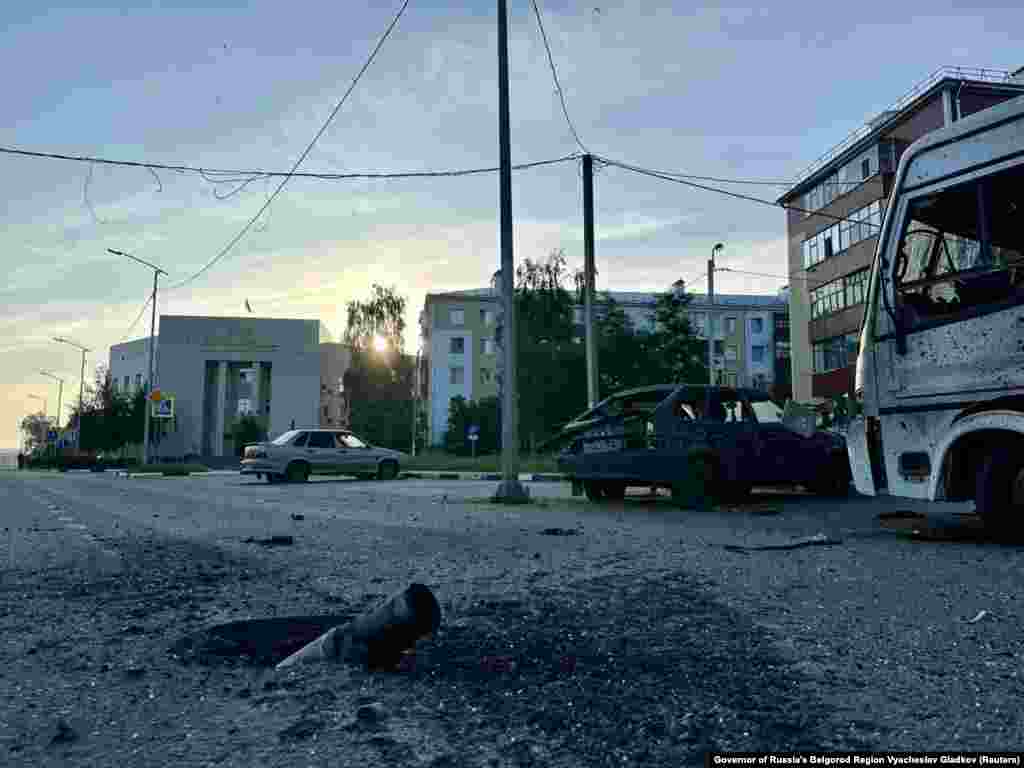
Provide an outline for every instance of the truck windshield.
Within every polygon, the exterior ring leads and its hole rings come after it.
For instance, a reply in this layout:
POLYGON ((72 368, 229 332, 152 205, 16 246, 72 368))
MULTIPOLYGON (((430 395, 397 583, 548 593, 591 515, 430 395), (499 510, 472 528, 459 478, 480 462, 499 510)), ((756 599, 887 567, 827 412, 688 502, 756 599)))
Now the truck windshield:
POLYGON ((1020 166, 979 181, 968 182, 912 201, 896 258, 895 271, 897 299, 908 329, 934 321, 951 321, 985 306, 1020 301, 1024 279, 1024 167, 1020 166))

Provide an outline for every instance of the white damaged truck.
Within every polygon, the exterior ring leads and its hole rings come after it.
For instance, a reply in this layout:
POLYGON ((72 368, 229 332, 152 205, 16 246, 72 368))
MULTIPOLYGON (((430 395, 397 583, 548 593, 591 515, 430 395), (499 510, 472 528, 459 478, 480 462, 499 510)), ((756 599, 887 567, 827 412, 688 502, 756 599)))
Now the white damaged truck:
POLYGON ((874 259, 856 369, 856 393, 864 414, 851 422, 847 443, 855 485, 859 493, 942 501, 973 501, 987 527, 1024 529, 1024 98, 1018 98, 975 114, 926 136, 911 145, 901 158, 874 259))

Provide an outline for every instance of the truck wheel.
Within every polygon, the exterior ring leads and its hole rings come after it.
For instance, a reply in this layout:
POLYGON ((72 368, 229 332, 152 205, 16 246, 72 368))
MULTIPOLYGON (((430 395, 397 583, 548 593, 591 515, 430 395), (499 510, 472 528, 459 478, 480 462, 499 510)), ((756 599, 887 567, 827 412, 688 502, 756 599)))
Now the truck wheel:
POLYGON ((1024 461, 1019 454, 1006 445, 1000 445, 991 449, 981 464, 976 476, 975 500, 976 511, 982 518, 986 526, 1004 532, 1017 532, 1021 530, 1024 511, 1024 461))
POLYGON ((810 482, 807 486, 813 493, 830 497, 844 497, 849 496, 851 476, 848 459, 844 456, 837 456, 823 471, 821 477, 810 482))
POLYGON ((588 500, 592 502, 600 502, 603 498, 603 489, 600 483, 596 481, 589 480, 584 482, 584 491, 588 500))

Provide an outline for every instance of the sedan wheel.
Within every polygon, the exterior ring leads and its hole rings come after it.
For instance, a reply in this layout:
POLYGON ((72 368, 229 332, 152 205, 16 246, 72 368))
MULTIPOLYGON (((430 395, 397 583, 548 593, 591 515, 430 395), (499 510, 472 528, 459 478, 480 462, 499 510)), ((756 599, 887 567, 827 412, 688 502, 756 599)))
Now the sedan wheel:
POLYGON ((625 483, 619 482, 605 482, 603 486, 602 490, 605 497, 611 500, 620 500, 624 499, 627 486, 625 483))
POLYGON ((382 480, 393 480, 398 476, 399 470, 397 462, 391 461, 385 461, 380 464, 378 471, 378 477, 382 480))
POLYGON ((287 466, 286 475, 288 481, 293 483, 304 482, 308 481, 309 470, 306 465, 297 462, 287 466))

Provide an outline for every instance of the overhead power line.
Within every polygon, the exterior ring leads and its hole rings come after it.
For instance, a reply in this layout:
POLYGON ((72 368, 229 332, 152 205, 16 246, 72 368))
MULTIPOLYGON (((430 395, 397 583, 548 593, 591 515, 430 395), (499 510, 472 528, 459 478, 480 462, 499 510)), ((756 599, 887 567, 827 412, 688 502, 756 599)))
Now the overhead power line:
POLYGON ((410 0, 405 0, 367 59, 331 113, 293 166, 288 175, 284 177, 273 192, 256 213, 216 256, 191 276, 169 287, 169 290, 174 290, 194 281, 225 256, 242 238, 270 206, 283 189, 333 120, 373 61, 408 6, 410 0))
MULTIPOLYGON (((499 166, 479 167, 463 169, 385 172, 353 172, 349 173, 285 171, 212 169, 183 165, 172 165, 86 156, 78 156, 0 147, 0 154, 139 168, 155 171, 159 170, 198 174, 207 181, 214 184, 246 183, 252 180, 287 177, 334 181, 357 180, 374 180, 453 177, 494 173, 499 171, 499 166)), ((575 153, 562 157, 513 165, 512 170, 520 170, 578 160, 581 154, 575 153)))
POLYGON ((560 100, 563 114, 574 139, 577 145, 583 153, 588 153, 587 149, 582 142, 567 109, 564 91, 560 83, 547 37, 537 0, 531 0, 542 39, 545 48, 550 69, 556 90, 560 100))
POLYGON ((152 296, 151 294, 139 311, 133 322, 126 331, 122 337, 122 341, 127 341, 135 327, 143 316, 146 310, 149 306, 152 300, 152 296))
POLYGON ((777 208, 781 208, 818 216, 837 221, 856 221, 862 225, 867 224, 875 228, 879 226, 872 223, 803 208, 797 206, 782 204, 769 200, 689 181, 682 178, 654 170, 595 156, 598 161, 606 165, 623 169, 642 175, 648 176, 731 197, 777 208))

